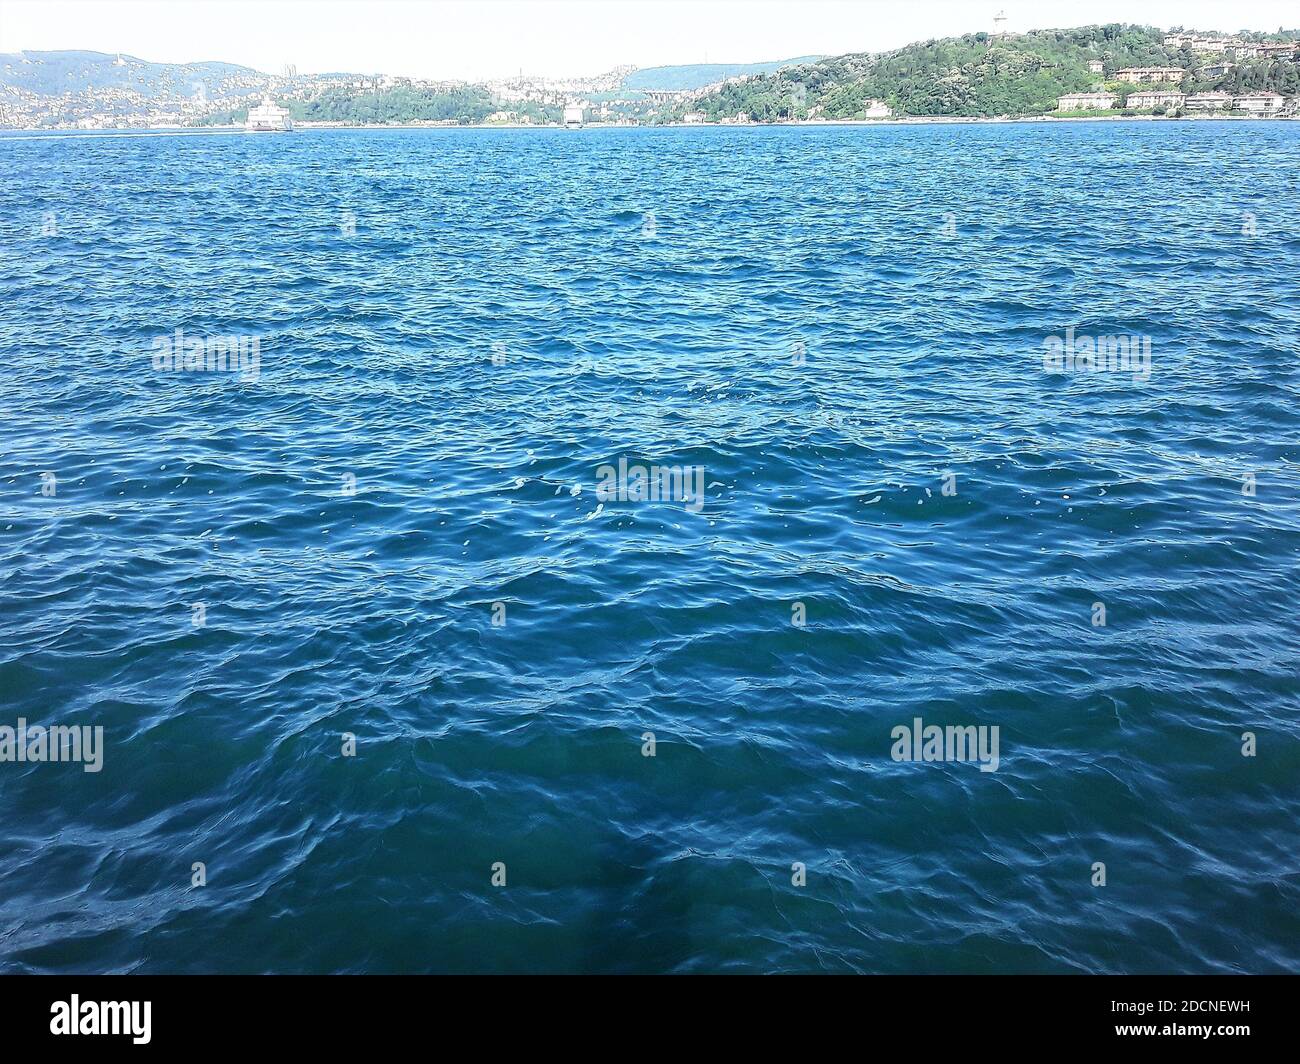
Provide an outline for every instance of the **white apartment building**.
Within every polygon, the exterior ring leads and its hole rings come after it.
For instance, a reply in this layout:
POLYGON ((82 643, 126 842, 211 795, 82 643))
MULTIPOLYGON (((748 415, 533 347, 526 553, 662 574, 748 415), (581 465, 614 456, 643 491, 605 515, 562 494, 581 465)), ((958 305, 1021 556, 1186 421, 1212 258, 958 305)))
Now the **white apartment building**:
POLYGON ((1119 97, 1112 93, 1100 92, 1078 93, 1064 95, 1058 98, 1058 111, 1069 111, 1099 109, 1098 110, 1117 108, 1119 97))

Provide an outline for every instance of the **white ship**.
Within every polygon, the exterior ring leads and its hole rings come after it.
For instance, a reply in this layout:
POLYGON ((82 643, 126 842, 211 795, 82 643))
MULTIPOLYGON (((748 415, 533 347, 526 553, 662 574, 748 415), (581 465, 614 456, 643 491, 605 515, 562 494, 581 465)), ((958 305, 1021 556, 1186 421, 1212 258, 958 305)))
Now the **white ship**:
POLYGON ((584 126, 585 117, 583 108, 579 105, 570 105, 565 107, 563 114, 563 123, 566 129, 580 129, 584 126))
POLYGON ((261 105, 250 109, 245 126, 247 132, 287 132, 292 130, 292 124, 289 118, 289 111, 274 104, 267 96, 261 105))

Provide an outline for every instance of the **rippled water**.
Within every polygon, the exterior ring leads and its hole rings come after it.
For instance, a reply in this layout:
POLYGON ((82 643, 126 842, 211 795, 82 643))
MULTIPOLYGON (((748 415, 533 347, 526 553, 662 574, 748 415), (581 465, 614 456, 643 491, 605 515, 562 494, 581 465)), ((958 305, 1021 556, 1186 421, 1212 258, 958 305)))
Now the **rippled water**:
POLYGON ((1300 124, 1252 122, 671 130, 303 132, 290 135, 0 139, 0 351, 6 382, 0 443, 0 722, 103 726, 102 771, 71 764, 0 763, 0 965, 18 971, 1273 971, 1300 964, 1297 401, 1300 124), (705 468, 704 504, 597 500, 597 468, 620 459, 705 468), (920 716, 926 724, 998 726, 1000 764, 895 762, 891 730, 920 716), (1152 375, 1045 373, 1044 339, 1077 333, 1150 338, 1152 375), (257 374, 156 372, 151 344, 182 335, 258 338, 257 374))

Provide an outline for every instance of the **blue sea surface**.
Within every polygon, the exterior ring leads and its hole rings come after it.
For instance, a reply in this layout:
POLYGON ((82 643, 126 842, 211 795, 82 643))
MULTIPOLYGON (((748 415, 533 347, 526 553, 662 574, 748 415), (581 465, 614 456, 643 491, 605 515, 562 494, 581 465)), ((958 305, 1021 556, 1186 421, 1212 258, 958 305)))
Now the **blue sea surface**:
POLYGON ((101 765, 0 761, 0 970, 18 972, 1277 972, 1300 966, 1300 387, 1300 123, 1162 121, 808 128, 304 131, 287 135, 0 137, 0 723, 103 727, 101 765), (619 462, 704 468, 703 502, 598 498, 599 468, 619 462), (927 725, 999 728, 999 762, 896 760, 895 728, 927 725), (1045 344, 1065 335, 1149 340, 1151 373, 1045 370, 1045 344), (257 339, 254 371, 167 371, 157 358, 180 337, 257 339))

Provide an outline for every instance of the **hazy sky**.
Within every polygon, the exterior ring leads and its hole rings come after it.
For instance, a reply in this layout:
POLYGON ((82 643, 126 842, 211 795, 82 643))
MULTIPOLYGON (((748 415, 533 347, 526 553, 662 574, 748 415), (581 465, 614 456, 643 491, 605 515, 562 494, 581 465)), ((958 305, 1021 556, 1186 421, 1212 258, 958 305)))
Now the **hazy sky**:
POLYGON ((654 65, 702 62, 742 62, 885 49, 924 39, 992 28, 993 16, 1005 6, 1009 29, 1053 28, 1115 21, 1224 30, 1293 28, 1300 22, 1300 3, 1245 0, 1229 4, 1202 0, 1039 0, 1029 3, 982 0, 49 0, 0 0, 0 51, 75 49, 126 53, 153 61, 225 60, 276 73, 289 62, 302 72, 351 71, 467 80, 525 72, 548 75, 600 73, 618 64, 654 65))

